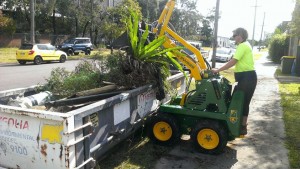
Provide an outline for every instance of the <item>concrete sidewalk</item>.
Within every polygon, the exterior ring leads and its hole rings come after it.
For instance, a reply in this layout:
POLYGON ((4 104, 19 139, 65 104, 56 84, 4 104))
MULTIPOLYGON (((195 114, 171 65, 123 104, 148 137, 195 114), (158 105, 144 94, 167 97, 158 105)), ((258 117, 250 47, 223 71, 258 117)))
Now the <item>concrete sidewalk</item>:
POLYGON ((282 118, 282 109, 280 105, 280 97, 278 89, 278 82, 274 75, 274 73, 278 66, 267 59, 266 55, 256 62, 256 68, 258 76, 258 83, 251 105, 248 123, 248 135, 242 139, 237 139, 228 143, 225 151, 223 154, 216 156, 202 154, 198 153, 194 150, 189 142, 183 142, 177 146, 169 153, 156 162, 156 169, 177 169, 182 168, 197 169, 201 168, 206 169, 268 169, 288 169, 289 165, 287 153, 288 152, 284 145, 285 134, 284 133, 284 126, 282 118))

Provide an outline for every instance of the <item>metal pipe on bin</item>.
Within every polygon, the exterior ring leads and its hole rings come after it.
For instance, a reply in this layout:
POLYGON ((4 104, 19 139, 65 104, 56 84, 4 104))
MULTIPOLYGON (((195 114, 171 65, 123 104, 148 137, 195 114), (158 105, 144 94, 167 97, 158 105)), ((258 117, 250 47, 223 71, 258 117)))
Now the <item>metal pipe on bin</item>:
POLYGON ((92 162, 92 167, 95 167, 96 163, 97 162, 93 159, 95 158, 90 157, 92 158, 90 158, 85 161, 80 165, 73 169, 79 169, 86 165, 87 164, 91 162, 92 162))
POLYGON ((47 108, 54 107, 63 106, 79 104, 85 103, 87 102, 100 100, 117 95, 123 92, 124 91, 116 91, 118 92, 113 92, 102 94, 93 95, 89 96, 85 96, 76 98, 71 98, 63 100, 59 100, 55 101, 46 102, 45 105, 47 108))
POLYGON ((63 133, 64 135, 68 135, 82 129, 88 127, 89 126, 93 126, 92 122, 89 122, 73 130, 66 132, 63 133))

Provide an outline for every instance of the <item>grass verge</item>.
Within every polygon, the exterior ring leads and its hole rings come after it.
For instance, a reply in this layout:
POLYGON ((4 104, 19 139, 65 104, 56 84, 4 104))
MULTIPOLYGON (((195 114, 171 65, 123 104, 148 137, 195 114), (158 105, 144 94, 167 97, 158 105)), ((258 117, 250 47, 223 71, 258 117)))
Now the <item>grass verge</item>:
POLYGON ((146 169, 155 168, 155 162, 170 151, 171 151, 172 147, 168 147, 156 145, 151 143, 148 138, 144 138, 142 130, 138 130, 136 134, 135 133, 131 138, 127 139, 113 149, 111 153, 107 153, 109 155, 103 159, 98 162, 96 169, 104 168, 107 169, 146 169))
POLYGON ((0 48, 0 63, 13 63, 17 62, 16 59, 16 50, 17 52, 18 48, 0 48))
POLYGON ((110 49, 106 49, 102 48, 104 49, 100 49, 92 51, 91 50, 91 55, 86 55, 83 53, 79 53, 78 55, 68 56, 68 60, 76 60, 84 58, 91 59, 96 58, 98 56, 104 56, 102 55, 106 56, 110 54, 111 53, 110 49))
MULTIPOLYGON (((0 48, 0 63, 15 63, 17 62, 16 57, 16 50, 17 52, 18 48, 0 48)), ((72 56, 68 56, 68 60, 75 60, 85 58, 91 58, 91 59, 101 55, 104 56, 102 55, 106 56, 110 54, 110 49, 106 49, 102 48, 104 49, 99 49, 92 51, 91 55, 85 55, 84 53, 80 53, 77 55, 72 56)))
POLYGON ((286 146, 289 151, 288 155, 291 169, 292 168, 300 168, 300 110, 300 99, 299 101, 300 93, 300 84, 290 83, 292 84, 279 84, 279 88, 281 96, 281 103, 283 110, 283 117, 285 126, 286 138, 286 143, 285 141, 286 146))

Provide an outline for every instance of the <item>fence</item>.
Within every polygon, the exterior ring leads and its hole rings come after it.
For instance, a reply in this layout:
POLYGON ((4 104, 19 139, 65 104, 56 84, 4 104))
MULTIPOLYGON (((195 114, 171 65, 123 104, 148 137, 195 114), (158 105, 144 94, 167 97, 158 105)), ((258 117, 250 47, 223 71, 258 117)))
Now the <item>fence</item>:
MULTIPOLYGON (((12 35, 0 35, 0 47, 19 47, 24 43, 29 43, 30 41, 30 34, 28 33, 16 33, 12 35)), ((59 44, 69 37, 68 35, 58 35, 40 34, 36 34, 36 43, 50 43, 54 45, 58 45, 59 44)))

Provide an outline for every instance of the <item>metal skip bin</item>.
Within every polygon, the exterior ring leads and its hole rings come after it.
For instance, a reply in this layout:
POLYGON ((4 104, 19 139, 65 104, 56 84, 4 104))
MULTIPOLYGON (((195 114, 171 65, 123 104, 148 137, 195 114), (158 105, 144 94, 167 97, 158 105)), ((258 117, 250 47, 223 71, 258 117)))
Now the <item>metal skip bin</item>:
POLYGON ((66 114, 51 112, 31 110, 27 110, 23 108, 7 106, 1 105, 0 110, 0 166, 10 168, 66 168, 69 164, 70 156, 66 153, 70 151, 63 143, 70 139, 72 138, 66 138, 62 133, 66 132, 67 128, 67 119, 66 114))
MULTIPOLYGON (((33 90, 34 87, 10 90, 0 92, 0 166, 8 168, 40 169, 41 168, 45 169, 78 168, 90 168, 94 166, 97 159, 101 158, 106 152, 126 138, 142 126, 144 118, 161 104, 170 100, 169 95, 162 101, 156 100, 156 93, 152 85, 146 85, 94 103, 66 113, 54 112, 5 105, 10 98, 33 90)), ((184 74, 178 73, 169 78, 173 88, 177 89, 179 94, 184 92, 186 86, 184 74)))

